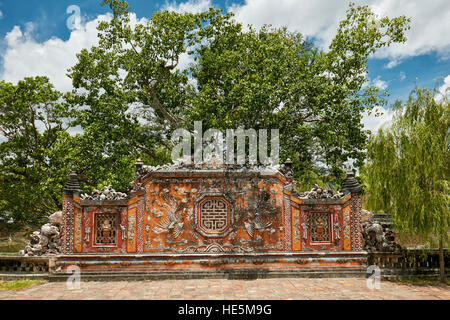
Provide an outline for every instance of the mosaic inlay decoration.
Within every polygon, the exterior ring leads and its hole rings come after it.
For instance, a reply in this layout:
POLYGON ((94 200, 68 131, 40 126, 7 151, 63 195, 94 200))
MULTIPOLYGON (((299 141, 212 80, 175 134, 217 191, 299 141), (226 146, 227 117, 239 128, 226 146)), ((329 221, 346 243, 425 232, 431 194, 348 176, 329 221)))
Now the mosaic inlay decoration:
POLYGON ((348 206, 343 209, 343 249, 346 250, 351 250, 351 219, 350 214, 351 214, 350 210, 350 206, 348 206))
POLYGON ((294 207, 292 207, 292 229, 293 229, 292 233, 293 237, 293 242, 292 240, 293 245, 292 250, 296 251, 300 251, 301 249, 301 243, 302 239, 301 235, 300 210, 294 207))
POLYGON ((80 209, 76 208, 75 207, 74 212, 75 210, 74 219, 74 235, 75 233, 74 240, 74 252, 78 253, 82 252, 82 214, 80 209))
POLYGON ((127 245, 127 252, 136 252, 136 242, 137 244, 136 237, 136 220, 137 212, 136 208, 133 208, 128 211, 128 224, 127 245))

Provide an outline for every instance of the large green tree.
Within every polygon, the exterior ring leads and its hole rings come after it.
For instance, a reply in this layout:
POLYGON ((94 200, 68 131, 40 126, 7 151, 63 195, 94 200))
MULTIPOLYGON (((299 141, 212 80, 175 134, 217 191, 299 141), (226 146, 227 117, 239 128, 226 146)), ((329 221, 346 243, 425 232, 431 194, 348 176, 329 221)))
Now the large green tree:
POLYGON ((34 78, 26 78, 15 85, 2 81, 0 83, 0 132, 4 140, 0 144, 0 215, 7 215, 15 220, 19 224, 24 222, 38 224, 50 213, 57 211, 61 204, 61 186, 67 178, 69 164, 64 162, 64 142, 69 137, 62 117, 65 111, 62 101, 62 95, 56 90, 46 77, 36 77, 34 78))
POLYGON ((2 82, 0 89, 0 128, 5 139, 0 146, 0 213, 11 212, 18 220, 35 221, 58 209, 61 201, 60 194, 70 169, 74 166, 85 189, 110 185, 124 192, 133 176, 133 163, 138 157, 151 165, 169 161, 171 148, 170 136, 173 129, 183 127, 192 130, 194 121, 201 120, 204 128, 232 129, 240 127, 258 129, 280 128, 282 159, 292 157, 298 178, 307 177, 315 181, 325 174, 339 175, 339 167, 350 157, 362 161, 367 134, 362 130, 361 117, 374 106, 384 103, 383 94, 373 87, 365 87, 368 57, 379 48, 405 40, 404 32, 408 24, 406 17, 391 18, 375 16, 368 7, 350 6, 346 20, 342 21, 328 50, 320 50, 299 33, 269 26, 258 29, 235 22, 232 14, 213 9, 197 14, 169 12, 157 12, 149 19, 133 21, 126 0, 103 0, 113 11, 113 19, 98 24, 99 44, 79 52, 77 63, 68 71, 73 83, 73 91, 63 95, 55 90, 45 77, 27 78, 15 85, 2 82), (325 167, 312 172, 316 162, 325 163, 325 167))
POLYGON ((396 226, 402 233, 410 235, 418 235, 423 239, 434 243, 438 242, 440 250, 441 280, 445 282, 443 247, 449 241, 450 219, 449 207, 450 181, 450 150, 449 146, 450 110, 450 104, 447 98, 436 99, 436 93, 425 89, 416 88, 411 94, 408 103, 397 110, 391 126, 385 129, 380 129, 376 135, 372 137, 368 146, 367 180, 368 190, 368 205, 375 210, 383 210, 392 214, 396 226))
POLYGON ((344 161, 352 158, 362 162, 367 135, 361 123, 362 116, 374 106, 384 104, 383 94, 374 87, 365 87, 368 57, 378 49, 392 43, 405 41, 404 31, 408 28, 408 20, 404 16, 395 18, 378 17, 367 7, 350 6, 346 20, 342 21, 328 50, 319 50, 299 33, 268 26, 258 29, 245 26, 235 21, 232 14, 213 9, 199 14, 168 12, 157 12, 145 22, 132 22, 126 0, 104 0, 103 4, 109 5, 115 15, 111 21, 102 22, 98 25, 100 44, 78 53, 78 63, 69 71, 74 87, 72 105, 78 122, 84 129, 94 133, 120 122, 128 126, 130 141, 138 141, 135 148, 145 157, 155 159, 155 146, 170 149, 170 131, 181 126, 192 130, 194 121, 202 120, 204 130, 214 127, 219 129, 248 128, 279 128, 281 136, 282 158, 291 157, 294 163, 298 179, 305 175, 317 161, 323 162, 331 173, 338 175, 344 161), (127 121, 126 116, 132 118, 141 122, 139 126, 127 121), (179 63, 187 60, 192 62, 187 66, 179 63))

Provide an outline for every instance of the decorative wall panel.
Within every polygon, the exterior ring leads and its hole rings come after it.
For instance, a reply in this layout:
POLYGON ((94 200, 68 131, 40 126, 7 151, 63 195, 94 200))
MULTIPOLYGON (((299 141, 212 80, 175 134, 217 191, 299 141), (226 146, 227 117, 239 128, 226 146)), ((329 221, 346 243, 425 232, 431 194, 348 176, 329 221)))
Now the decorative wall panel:
POLYGON ((230 253, 261 252, 274 253, 279 252, 356 250, 360 245, 352 236, 358 233, 359 213, 353 213, 361 207, 357 195, 349 194, 339 199, 304 199, 287 189, 282 175, 278 173, 263 175, 257 172, 199 171, 194 170, 183 172, 173 171, 151 172, 135 181, 136 190, 132 191, 127 198, 107 201, 95 200, 72 200, 66 195, 63 199, 63 228, 68 231, 63 233, 63 249, 65 253, 142 253, 198 253, 225 252, 230 253))
POLYGON ((301 246, 302 241, 301 226, 301 220, 300 209, 297 208, 293 206, 291 207, 292 213, 292 250, 295 251, 300 251, 302 248, 302 244, 301 246))
POLYGON ((343 249, 346 250, 351 250, 351 217, 350 206, 346 206, 343 210, 343 249))
POLYGON ((226 235, 226 232, 230 229, 232 222, 232 211, 230 202, 223 197, 217 197, 219 196, 212 197, 208 196, 201 199, 196 206, 197 213, 196 226, 198 230, 203 236, 210 237, 220 237, 226 235))
POLYGON ((117 228, 118 220, 116 214, 102 213, 97 213, 95 216, 96 221, 95 224, 95 245, 111 246, 115 246, 117 243, 117 228))
POLYGON ((128 210, 128 224, 127 245, 127 252, 133 253, 137 251, 136 227, 137 212, 137 208, 133 208, 128 210))
POLYGON ((82 251, 82 213, 80 209, 76 208, 74 208, 74 252, 77 253, 83 252, 82 251))
POLYGON ((332 219, 330 214, 326 213, 322 213, 312 212, 309 217, 310 227, 310 238, 311 242, 320 242, 331 243, 332 241, 331 221, 332 219))

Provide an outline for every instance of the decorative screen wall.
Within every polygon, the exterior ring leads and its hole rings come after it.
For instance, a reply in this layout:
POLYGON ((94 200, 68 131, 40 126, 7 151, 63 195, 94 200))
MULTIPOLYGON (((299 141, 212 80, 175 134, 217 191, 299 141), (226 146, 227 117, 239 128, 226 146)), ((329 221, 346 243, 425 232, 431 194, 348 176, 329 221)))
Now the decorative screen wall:
POLYGON ((62 234, 62 254, 101 254, 105 253, 118 254, 164 253, 181 254, 221 252, 236 253, 264 253, 324 251, 322 252, 361 251, 360 199, 358 193, 348 193, 340 198, 330 198, 310 199, 306 197, 299 198, 286 184, 285 177, 279 172, 255 172, 244 168, 235 171, 227 167, 223 170, 211 170, 207 169, 193 170, 150 171, 134 182, 133 190, 125 198, 105 200, 97 194, 80 198, 78 189, 64 191, 62 234))

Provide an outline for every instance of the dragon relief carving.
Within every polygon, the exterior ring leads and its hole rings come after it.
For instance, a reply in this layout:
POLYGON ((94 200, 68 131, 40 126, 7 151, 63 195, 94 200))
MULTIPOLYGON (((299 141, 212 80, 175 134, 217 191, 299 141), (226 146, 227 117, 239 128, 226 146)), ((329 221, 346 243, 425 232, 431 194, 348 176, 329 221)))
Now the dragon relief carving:
MULTIPOLYGON (((182 215, 181 213, 184 206, 184 202, 178 202, 174 196, 168 194, 168 190, 164 189, 161 196, 165 201, 165 203, 160 204, 157 200, 156 203, 161 207, 166 208, 167 212, 167 216, 159 215, 160 221, 156 224, 158 225, 151 230, 157 234, 166 233, 172 236, 172 240, 178 238, 182 232, 184 227, 184 223, 182 219, 182 215)), ((151 212, 153 213, 154 208, 151 212)))
POLYGON ((246 230, 250 237, 253 237, 255 229, 259 231, 264 231, 273 224, 271 223, 273 222, 263 222, 259 221, 259 217, 256 213, 253 221, 249 222, 244 222, 244 226, 246 230))
POLYGON ((254 211, 253 215, 249 214, 250 218, 248 222, 244 222, 244 226, 246 230, 250 237, 254 237, 254 229, 262 232, 266 231, 273 223, 272 221, 264 222, 264 218, 277 216, 278 210, 275 201, 275 205, 270 201, 271 197, 270 193, 269 193, 264 190, 258 194, 254 207, 254 211))

